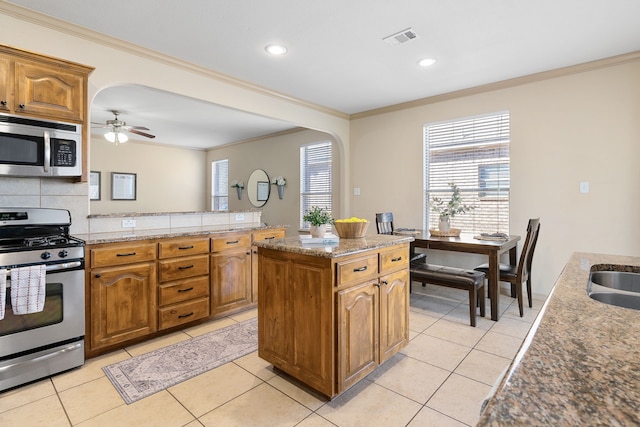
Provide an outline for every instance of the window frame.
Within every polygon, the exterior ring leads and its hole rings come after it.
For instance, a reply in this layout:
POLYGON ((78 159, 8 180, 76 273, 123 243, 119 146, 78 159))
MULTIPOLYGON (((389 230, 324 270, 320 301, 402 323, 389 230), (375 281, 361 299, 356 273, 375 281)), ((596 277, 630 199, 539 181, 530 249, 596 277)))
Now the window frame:
POLYGON ((509 111, 499 111, 480 115, 435 122, 425 123, 423 127, 423 225, 424 229, 437 228, 438 218, 437 214, 431 210, 431 201, 434 196, 448 200, 451 194, 450 182, 454 182, 459 188, 464 203, 477 206, 474 210, 452 218, 453 226, 461 229, 465 232, 477 234, 484 232, 509 232, 510 202, 510 151, 511 137, 510 133, 511 119, 509 111), (492 181, 495 186, 487 186, 488 181, 492 181), (491 174, 491 168, 495 168, 495 174, 491 174))
POLYGON ((328 140, 307 144, 300 146, 300 201, 299 224, 301 230, 307 230, 311 227, 302 218, 312 206, 320 206, 332 212, 333 203, 332 198, 333 190, 333 143, 328 140))
POLYGON ((223 212, 229 210, 229 159, 221 159, 211 161, 211 203, 210 207, 212 212, 223 212), (225 170, 226 168, 226 176, 218 186, 216 178, 220 173, 224 174, 225 170), (219 173, 217 171, 223 164, 225 165, 219 173), (220 194, 215 190, 220 190, 220 194))

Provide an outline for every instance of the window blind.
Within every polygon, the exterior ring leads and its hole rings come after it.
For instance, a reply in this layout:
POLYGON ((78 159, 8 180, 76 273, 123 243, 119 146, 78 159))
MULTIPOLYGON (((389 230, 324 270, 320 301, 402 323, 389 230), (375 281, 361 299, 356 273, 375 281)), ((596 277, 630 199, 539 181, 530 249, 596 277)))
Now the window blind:
POLYGON ((459 188, 464 203, 475 206, 475 210, 453 217, 451 226, 461 229, 465 232, 478 233, 509 232, 510 158, 510 112, 499 112, 481 116, 428 124, 424 125, 424 183, 425 199, 424 214, 425 228, 437 228, 439 219, 438 214, 432 211, 430 205, 434 196, 448 201, 452 193, 449 183, 455 183, 459 188))
POLYGON ((309 211, 312 206, 322 207, 331 212, 332 208, 332 143, 328 141, 321 142, 300 147, 300 187, 301 191, 300 204, 300 227, 304 229, 309 228, 309 224, 304 222, 302 218, 305 213, 309 211))
POLYGON ((216 161, 212 161, 212 174, 211 172, 212 180, 211 186, 212 192, 212 200, 211 209, 214 211, 228 210, 228 190, 229 186, 228 179, 228 159, 216 161))

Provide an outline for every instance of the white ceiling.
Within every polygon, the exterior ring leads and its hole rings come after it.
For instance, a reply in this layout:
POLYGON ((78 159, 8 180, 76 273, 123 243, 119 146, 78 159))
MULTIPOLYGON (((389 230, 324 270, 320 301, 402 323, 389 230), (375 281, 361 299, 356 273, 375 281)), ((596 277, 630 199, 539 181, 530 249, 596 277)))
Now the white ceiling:
MULTIPOLYGON (((270 0, 192 0, 170 1, 144 0, 13 0, 9 2, 241 79, 286 95, 349 114, 363 111, 640 50, 640 0, 482 0, 270 0), (381 39, 409 27, 419 35, 417 39, 395 46, 386 43, 381 39), (264 46, 272 42, 281 42, 289 48, 287 55, 276 58, 265 55, 264 46), (415 65, 422 57, 434 57, 439 61, 431 68, 421 69, 415 65)), ((172 119, 179 125, 193 115, 194 108, 159 110, 158 91, 133 92, 129 89, 99 94, 93 109, 92 121, 104 121, 110 115, 99 116, 99 109, 120 109, 126 113, 120 117, 129 124, 146 126, 161 139, 162 123, 172 119)), ((255 137, 224 128, 218 141, 194 142, 193 146, 210 146, 255 137)), ((217 134, 220 124, 210 122, 211 115, 205 113, 206 121, 201 118, 187 127, 205 129, 205 134, 217 134)), ((267 122, 262 118, 262 124, 269 123, 266 131, 286 129, 287 124, 267 122)), ((205 111, 206 104, 195 101, 195 109, 205 111)), ((241 114, 226 118, 224 123, 231 124, 241 114)), ((260 125, 256 122, 255 130, 260 133, 260 125)), ((246 121, 238 129, 247 128, 246 121)))

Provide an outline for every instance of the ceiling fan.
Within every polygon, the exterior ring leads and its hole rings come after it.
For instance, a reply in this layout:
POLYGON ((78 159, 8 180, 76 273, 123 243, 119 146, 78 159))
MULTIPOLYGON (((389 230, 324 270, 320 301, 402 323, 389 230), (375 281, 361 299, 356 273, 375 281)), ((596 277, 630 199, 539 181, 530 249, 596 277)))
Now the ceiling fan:
POLYGON ((116 117, 112 120, 107 120, 106 124, 96 123, 92 123, 94 128, 105 128, 110 130, 105 134, 105 138, 109 141, 117 144, 128 141, 128 136, 123 132, 129 132, 149 138, 155 138, 155 135, 144 132, 150 130, 146 127, 140 126, 130 126, 118 118, 120 112, 115 110, 109 110, 116 117))

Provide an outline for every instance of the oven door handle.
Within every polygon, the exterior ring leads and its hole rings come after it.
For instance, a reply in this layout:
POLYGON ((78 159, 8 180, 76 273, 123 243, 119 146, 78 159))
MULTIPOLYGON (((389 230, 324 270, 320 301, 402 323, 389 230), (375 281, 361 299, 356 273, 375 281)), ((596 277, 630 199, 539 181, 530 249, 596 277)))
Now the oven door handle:
MULTIPOLYGON (((74 262, 56 264, 46 265, 45 269, 47 273, 48 272, 53 272, 61 270, 65 270, 82 266, 82 262, 80 261, 72 261, 74 262)), ((8 277, 11 273, 11 269, 6 269, 6 273, 8 277)))
POLYGON ((0 374, 8 370, 18 368, 49 359, 59 356, 71 351, 76 351, 82 348, 82 344, 83 343, 79 342, 60 350, 50 353, 31 359, 21 362, 19 362, 4 366, 0 367, 0 374))

